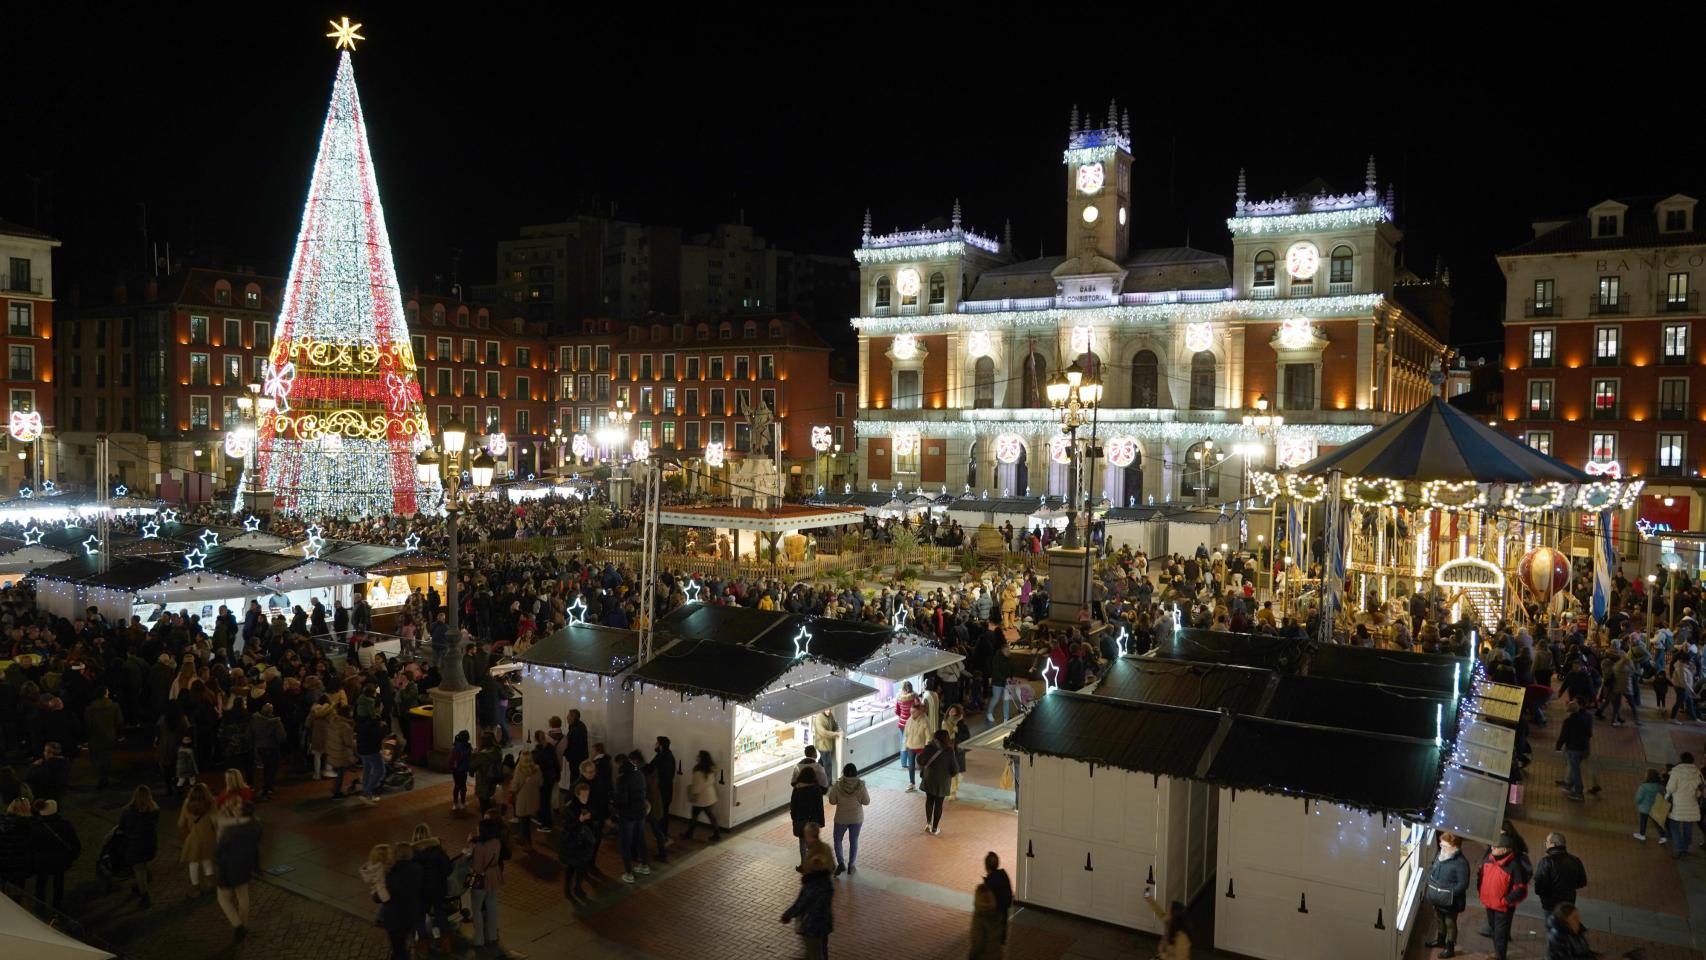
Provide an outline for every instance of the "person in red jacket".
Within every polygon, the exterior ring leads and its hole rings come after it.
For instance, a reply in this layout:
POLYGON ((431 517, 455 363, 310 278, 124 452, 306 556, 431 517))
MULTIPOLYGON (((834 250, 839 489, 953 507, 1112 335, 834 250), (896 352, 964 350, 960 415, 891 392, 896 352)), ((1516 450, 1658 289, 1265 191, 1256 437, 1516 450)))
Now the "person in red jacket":
POLYGON ((1506 960, 1515 910, 1527 896, 1530 871, 1526 862, 1517 850, 1518 842, 1508 833, 1501 833, 1480 865, 1477 875, 1477 887, 1480 900, 1487 913, 1488 927, 1481 933, 1492 937, 1495 959, 1506 960))

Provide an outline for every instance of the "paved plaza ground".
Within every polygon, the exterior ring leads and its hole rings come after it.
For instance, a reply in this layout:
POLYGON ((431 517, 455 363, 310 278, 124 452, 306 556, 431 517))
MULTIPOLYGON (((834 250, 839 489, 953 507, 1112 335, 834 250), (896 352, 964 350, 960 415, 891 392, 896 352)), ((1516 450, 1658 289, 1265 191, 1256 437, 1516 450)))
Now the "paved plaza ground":
MULTIPOLYGON (((255 885, 252 935, 238 948, 212 896, 190 899, 172 825, 175 806, 164 811, 153 908, 143 912, 123 889, 105 893, 93 870, 95 853, 126 797, 126 790, 95 791, 87 785, 87 763, 78 763, 68 804, 85 848, 67 883, 67 910, 136 960, 196 960, 240 956, 248 960, 378 958, 387 951, 357 869, 374 842, 407 839, 416 823, 428 823, 453 853, 465 843, 475 815, 450 811, 448 778, 422 773, 413 792, 386 795, 375 807, 356 799, 333 800, 326 782, 289 781, 259 811, 265 826, 265 879, 255 885)), ((510 951, 534 958, 789 958, 803 953, 791 927, 777 921, 797 887, 795 843, 784 810, 726 834, 720 843, 675 841, 669 861, 631 887, 613 879, 596 888, 595 902, 580 908, 563 899, 552 835, 536 835, 533 849, 517 851, 500 898, 501 939, 510 951)), ((1537 853, 1548 830, 1563 830, 1590 874, 1580 903, 1595 946, 1612 957, 1639 945, 1649 960, 1700 958, 1706 939, 1706 850, 1678 862, 1651 836, 1645 845, 1633 840, 1633 792, 1642 775, 1685 749, 1706 756, 1706 726, 1650 720, 1644 728, 1597 726, 1590 770, 1605 789, 1582 803, 1566 799, 1551 783, 1563 775, 1562 755, 1550 750, 1557 725, 1537 729, 1525 803, 1512 816, 1537 853)), ((897 951, 910 960, 944 960, 966 956, 971 898, 985 851, 997 851, 1012 872, 1017 849, 1011 794, 998 788, 999 756, 974 751, 961 799, 949 805, 939 837, 922 833, 922 795, 906 793, 904 773, 892 764, 869 775, 872 795, 855 875, 836 880, 834 951, 839 956, 874 957, 897 951)), ((1041 910, 1021 909, 1014 916, 1008 956, 1014 960, 1141 960, 1154 956, 1154 937, 1041 910)), ((1532 899, 1520 910, 1511 957, 1532 960, 1546 956, 1538 904, 1532 899)), ((1214 905, 1213 885, 1193 907, 1199 957, 1223 956, 1207 949, 1214 905)), ((1490 942, 1474 935, 1478 913, 1465 913, 1460 956, 1490 957, 1490 942)), ((1434 922, 1424 913, 1405 960, 1434 957, 1422 945, 1434 922)), ((621 873, 613 838, 602 846, 600 865, 613 878, 621 873)))

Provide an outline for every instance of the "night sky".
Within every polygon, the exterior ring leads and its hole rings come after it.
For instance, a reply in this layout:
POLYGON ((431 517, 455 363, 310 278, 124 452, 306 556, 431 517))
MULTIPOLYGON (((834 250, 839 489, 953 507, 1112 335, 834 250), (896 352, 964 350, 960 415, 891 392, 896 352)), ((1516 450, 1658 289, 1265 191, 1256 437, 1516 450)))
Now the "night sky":
POLYGON ((143 206, 150 240, 195 258, 282 274, 294 236, 336 62, 324 20, 345 13, 368 24, 355 63, 400 277, 406 287, 442 288, 454 270, 466 284, 492 280, 495 242, 520 226, 614 206, 620 218, 700 229, 741 216, 778 247, 848 255, 868 205, 880 230, 915 226, 962 201, 967 224, 998 235, 1007 217, 1022 255, 1062 252, 1064 192, 1060 155, 1073 102, 1100 120, 1113 96, 1132 109, 1136 160, 1133 246, 1191 245, 1224 253, 1237 169, 1247 167, 1252 197, 1267 197, 1319 177, 1341 190, 1360 188, 1366 156, 1376 155, 1381 185, 1395 179, 1408 266, 1425 275, 1443 257, 1458 297, 1453 336, 1471 357, 1496 351, 1502 287, 1493 254, 1530 236, 1530 220, 1579 213, 1606 196, 1702 194, 1706 135, 1693 110, 1681 113, 1665 79, 1648 75, 1639 87, 1567 91, 1571 71, 1554 72, 1544 95, 1475 72, 1470 62, 1372 64, 1280 84, 1281 67, 1255 76, 1223 51, 1172 64, 1164 45, 1110 48, 1118 73, 977 47, 946 55, 891 42, 874 18, 734 25, 721 13, 698 22, 618 21, 575 7, 572 20, 540 20, 463 4, 441 13, 422 4, 405 8, 257 10, 148 6, 133 14, 85 8, 72 44, 41 47, 40 104, 13 94, 11 142, 0 157, 0 217, 44 227, 62 239, 61 284, 143 266, 143 206), (886 54, 836 49, 840 41, 874 35, 886 54), (1377 92, 1355 86, 1378 73, 1377 92))

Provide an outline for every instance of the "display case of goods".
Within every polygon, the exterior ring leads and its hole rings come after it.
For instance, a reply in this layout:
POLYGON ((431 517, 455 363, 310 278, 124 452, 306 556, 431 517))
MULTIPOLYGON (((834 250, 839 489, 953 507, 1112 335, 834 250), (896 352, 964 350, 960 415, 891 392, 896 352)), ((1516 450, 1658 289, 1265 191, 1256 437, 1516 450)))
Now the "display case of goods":
POLYGON ((851 762, 862 771, 899 754, 901 744, 901 732, 894 709, 895 700, 909 682, 915 693, 923 693, 925 675, 965 659, 959 654, 924 645, 893 647, 887 653, 864 663, 849 673, 852 679, 872 688, 873 692, 848 704, 841 762, 851 762))

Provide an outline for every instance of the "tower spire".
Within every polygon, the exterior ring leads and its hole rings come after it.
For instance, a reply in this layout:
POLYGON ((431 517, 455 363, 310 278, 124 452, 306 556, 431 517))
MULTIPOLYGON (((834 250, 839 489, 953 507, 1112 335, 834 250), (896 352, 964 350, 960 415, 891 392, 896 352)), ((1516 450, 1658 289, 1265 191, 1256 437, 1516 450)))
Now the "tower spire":
POLYGON ((1244 208, 1246 204, 1247 190, 1247 182, 1245 169, 1241 167, 1238 175, 1236 189, 1236 209, 1241 212, 1244 208))
POLYGON ((957 197, 954 202, 952 213, 952 228, 958 231, 961 227, 962 218, 960 201, 957 197))
POLYGON ((1069 131, 1070 135, 1076 136, 1080 131, 1080 117, 1078 105, 1074 104, 1072 108, 1069 131))
POLYGON ((862 233, 862 241, 868 245, 872 235, 872 215, 868 206, 864 214, 862 233))
POLYGON ((1109 105, 1107 117, 1106 128, 1111 129, 1117 129, 1118 112, 1116 101, 1111 98, 1109 105))
POLYGON ((1013 248, 1012 244, 1011 223, 1010 218, 1007 218, 1004 223, 1003 244, 1003 250, 1010 253, 1013 248))
POLYGON ((1365 173, 1365 193, 1369 196, 1376 196, 1376 166, 1374 154, 1370 154, 1367 163, 1365 173))
POLYGON ((1129 109, 1122 109, 1120 127, 1122 136, 1129 141, 1131 136, 1129 109))

